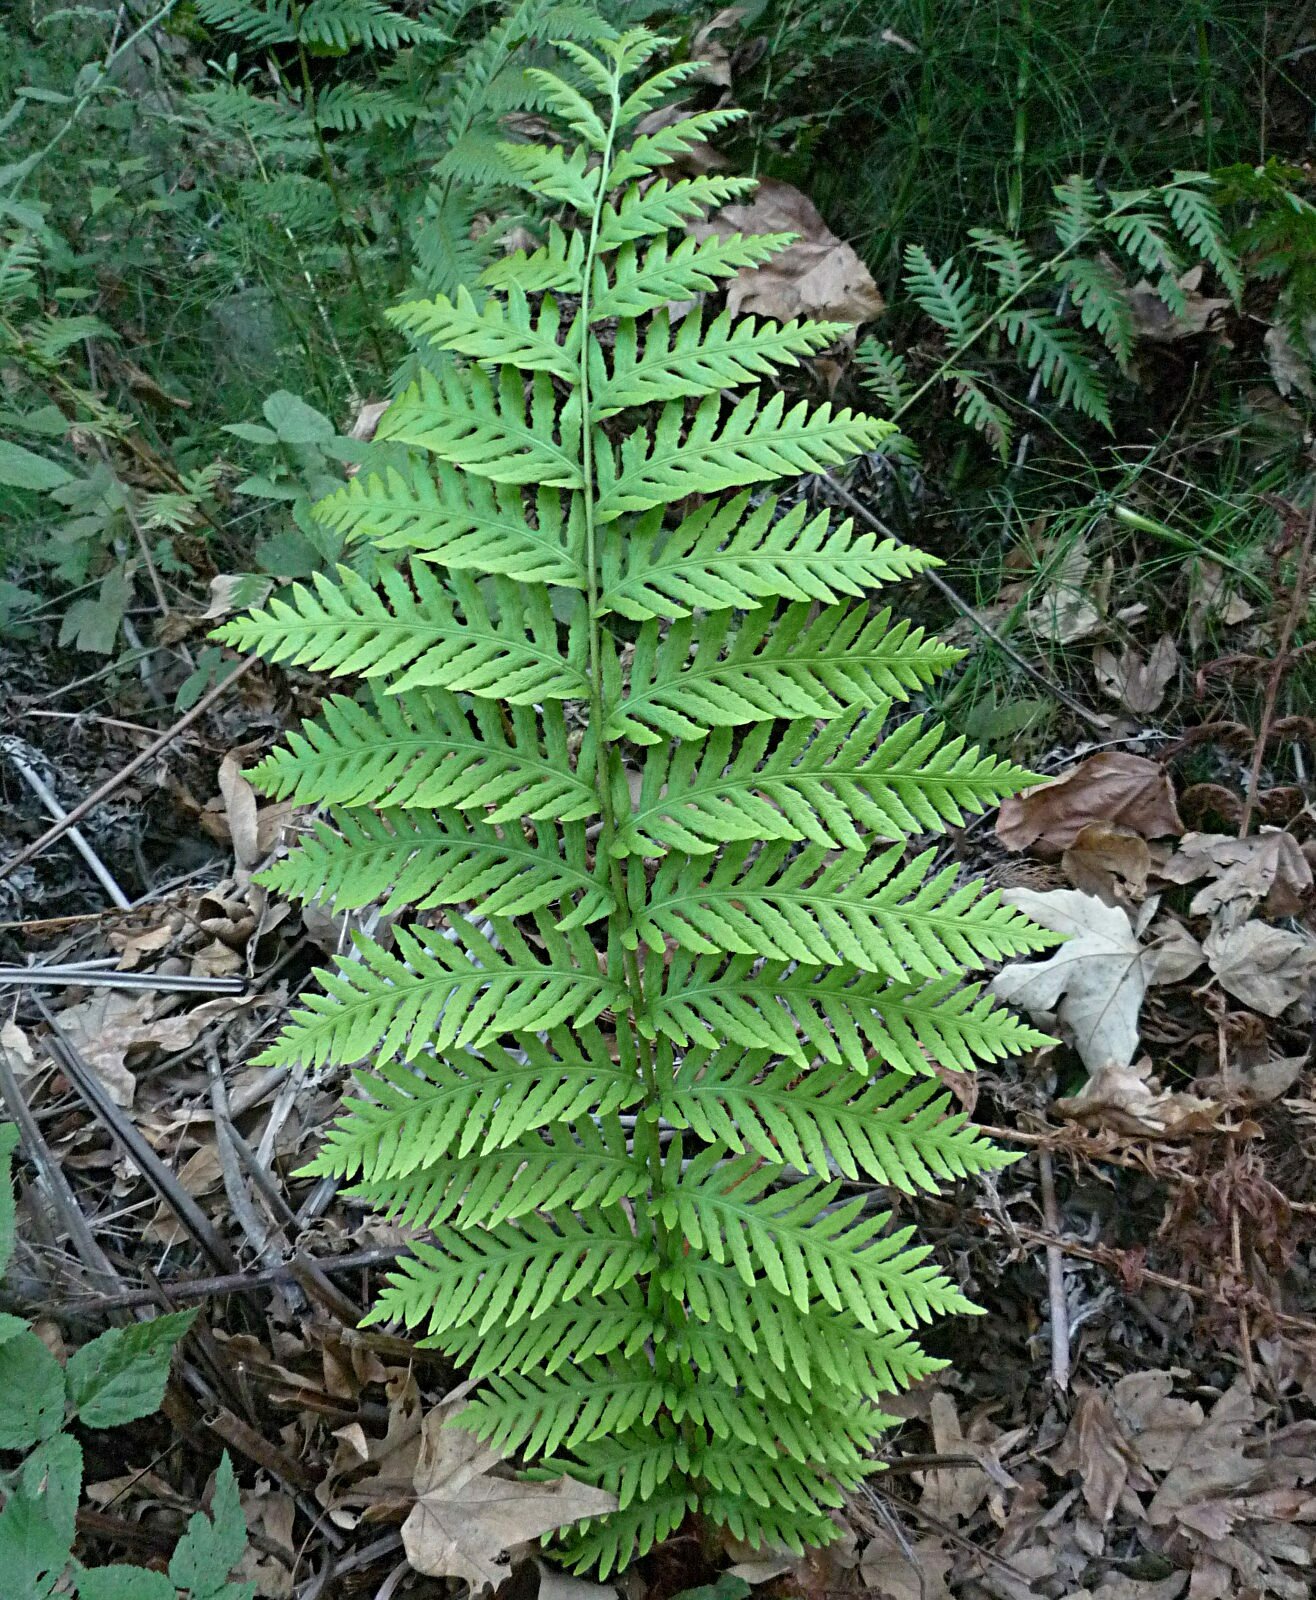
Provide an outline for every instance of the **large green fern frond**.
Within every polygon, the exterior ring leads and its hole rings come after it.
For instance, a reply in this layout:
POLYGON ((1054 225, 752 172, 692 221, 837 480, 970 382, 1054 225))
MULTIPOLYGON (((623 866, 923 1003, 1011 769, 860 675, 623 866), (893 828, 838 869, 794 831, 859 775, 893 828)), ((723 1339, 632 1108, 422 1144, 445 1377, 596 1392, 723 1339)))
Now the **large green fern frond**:
MULTIPOLYGON (((929 559, 770 487, 888 445, 891 424, 770 389, 837 341, 839 325, 742 321, 702 306, 676 319, 669 302, 707 296, 786 241, 667 236, 753 187, 734 175, 669 176, 673 161, 728 123, 723 109, 675 118, 665 109, 693 71, 687 63, 629 82, 662 45, 643 31, 559 47, 571 76, 524 68, 523 43, 543 37, 554 8, 524 0, 480 50, 461 84, 425 227, 446 225, 460 172, 523 186, 552 214, 538 245, 490 265, 480 283, 415 297, 395 313, 420 369, 377 429, 386 456, 318 509, 330 529, 411 561, 294 586, 222 632, 226 641, 372 690, 337 694, 253 774, 266 792, 321 808, 265 879, 286 895, 385 911, 386 937, 361 938, 308 988, 264 1062, 356 1067, 356 1087, 311 1168, 418 1235, 375 1305, 466 1366, 479 1385, 459 1423, 552 1473, 569 1472, 615 1496, 614 1512, 563 1535, 573 1564, 610 1571, 699 1513, 742 1539, 799 1545, 834 1535, 830 1512, 870 1469, 885 1419, 875 1397, 936 1371, 909 1331, 934 1315, 972 1309, 958 1286, 874 1196, 973 1177, 1008 1160, 949 1109, 935 1069, 969 1070, 1043 1042, 963 974, 1052 940, 909 840, 988 808, 1030 776, 896 710, 961 657, 868 596, 929 566, 929 559), (562 143, 489 143, 498 106, 531 105, 566 130, 562 143)), ((987 326, 967 278, 913 256, 917 292, 950 338, 987 326)), ((1013 329, 1041 377, 1072 399, 1081 382, 1067 327, 1023 309, 1013 329)), ((984 244, 1003 283, 1032 269, 1019 246, 984 244)))

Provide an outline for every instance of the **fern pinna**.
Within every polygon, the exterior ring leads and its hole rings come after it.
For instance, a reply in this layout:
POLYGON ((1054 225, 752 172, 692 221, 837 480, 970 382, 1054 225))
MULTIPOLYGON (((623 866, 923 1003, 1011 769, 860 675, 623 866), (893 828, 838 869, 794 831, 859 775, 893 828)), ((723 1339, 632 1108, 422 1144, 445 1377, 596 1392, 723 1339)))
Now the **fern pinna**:
POLYGON ((577 1566, 611 1570, 697 1514, 751 1542, 823 1543, 837 1532, 829 1511, 871 1469, 880 1395, 934 1369, 909 1332, 936 1314, 974 1309, 867 1191, 926 1189, 1006 1160, 945 1106, 931 1063, 965 1069, 1038 1040, 960 975, 1051 941, 1018 914, 902 842, 992 804, 1027 775, 891 708, 925 687, 958 653, 868 603, 866 591, 928 565, 928 557, 750 487, 828 467, 889 438, 891 426, 846 410, 728 392, 830 346, 844 328, 672 311, 781 247, 780 237, 669 241, 667 231, 752 187, 727 175, 653 176, 731 115, 720 110, 636 129, 691 73, 678 65, 625 89, 658 42, 636 31, 594 54, 563 45, 603 107, 546 73, 543 95, 576 137, 574 148, 511 145, 504 155, 536 196, 580 221, 487 272, 483 302, 466 293, 398 308, 396 324, 430 346, 425 375, 386 412, 379 436, 409 449, 410 468, 357 479, 322 508, 335 524, 413 560, 374 588, 347 570, 224 629, 228 643, 368 683, 374 704, 340 696, 257 772, 266 792, 332 808, 267 880, 291 895, 417 913, 399 921, 392 949, 362 939, 295 1014, 267 1060, 372 1064, 312 1170, 355 1181, 354 1194, 421 1231, 372 1314, 415 1327, 485 1380, 460 1420, 504 1451, 615 1492, 620 1509, 571 1533, 577 1566))

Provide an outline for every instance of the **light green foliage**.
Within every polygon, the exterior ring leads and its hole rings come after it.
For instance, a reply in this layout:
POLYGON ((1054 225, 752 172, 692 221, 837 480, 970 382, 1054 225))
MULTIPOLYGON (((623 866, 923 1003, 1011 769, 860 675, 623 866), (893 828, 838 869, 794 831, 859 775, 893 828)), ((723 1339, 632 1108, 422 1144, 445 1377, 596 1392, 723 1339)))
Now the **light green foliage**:
POLYGON ((672 322, 669 300, 716 287, 771 241, 669 242, 667 229, 741 191, 738 179, 641 180, 683 145, 681 123, 649 138, 634 125, 690 76, 677 66, 632 89, 628 81, 658 45, 637 31, 593 54, 566 50, 584 86, 536 73, 544 105, 576 136, 567 146, 504 148, 507 167, 579 217, 486 274, 486 301, 460 292, 402 306, 394 319, 422 344, 423 373, 384 416, 379 434, 410 449, 404 469, 362 475, 321 509, 337 528, 418 558, 374 589, 352 573, 288 592, 220 631, 226 643, 371 682, 373 704, 337 697, 254 774, 266 791, 332 808, 270 876, 282 891, 351 905, 382 898, 391 909, 449 906, 443 927, 400 922, 390 949, 364 939, 321 978, 264 1060, 371 1064, 312 1169, 349 1180, 369 1204, 432 1233, 396 1271, 372 1316, 401 1319, 488 1379, 461 1419, 503 1449, 616 1491, 620 1511, 569 1535, 576 1566, 612 1570, 674 1529, 694 1507, 751 1542, 821 1543, 836 1533, 826 1511, 871 1468, 880 1394, 934 1369, 909 1332, 935 1315, 973 1309, 903 1228, 842 1179, 912 1192, 1008 1161, 947 1108, 931 1062, 965 1068, 1027 1048, 1039 1037, 960 979, 972 967, 1050 942, 1010 908, 903 843, 987 808, 1028 776, 896 710, 959 656, 864 597, 930 563, 915 551, 776 499, 770 484, 888 443, 889 423, 744 387, 829 345, 839 328, 736 321, 698 307, 672 322))
POLYGON ((880 340, 867 339, 857 356, 869 389, 898 416, 929 388, 944 384, 953 391, 957 415, 1008 461, 1016 429, 1017 403, 1010 395, 1008 374, 988 372, 992 340, 999 355, 1012 349, 1021 377, 1030 381, 1029 404, 1044 390, 1059 413, 1071 411, 1112 429, 1106 359, 1126 374, 1137 338, 1130 291, 1145 278, 1171 315, 1183 315, 1187 302, 1180 280, 1190 266, 1209 269, 1236 304, 1242 294, 1242 269, 1215 200, 1220 185, 1206 173, 1181 172, 1162 187, 1102 196, 1090 182, 1076 176, 1057 186, 1048 224, 1055 243, 1048 257, 1015 238, 980 228, 969 230, 974 254, 963 266, 934 262, 920 244, 906 249, 904 287, 912 300, 944 337, 947 353, 917 389, 905 357, 880 340))
MULTIPOLYGON (((21 1317, 0 1315, 0 1449, 24 1453, 18 1468, 0 1474, 0 1572, 5 1600, 48 1600, 52 1595, 76 1593, 82 1600, 253 1600, 254 1586, 228 1581, 246 1545, 246 1528, 229 1459, 225 1454, 217 1476, 212 1514, 195 1514, 175 1549, 168 1577, 132 1566, 85 1568, 71 1556, 83 1476, 80 1442, 66 1430, 74 1421, 87 1428, 115 1428, 159 1410, 174 1348, 195 1319, 190 1310, 110 1329, 74 1351, 63 1368, 21 1317)), ((0 1275, 9 1262, 14 1244, 14 1199, 9 1166, 19 1138, 13 1124, 0 1124, 0 1275)))

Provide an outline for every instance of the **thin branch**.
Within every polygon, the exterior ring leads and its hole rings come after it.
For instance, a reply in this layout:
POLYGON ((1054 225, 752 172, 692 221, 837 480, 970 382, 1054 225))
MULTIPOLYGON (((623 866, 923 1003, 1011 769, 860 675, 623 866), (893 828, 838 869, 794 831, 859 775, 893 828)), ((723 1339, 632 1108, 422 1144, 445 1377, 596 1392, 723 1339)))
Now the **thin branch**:
POLYGON ((7 878, 54 842, 117 790, 130 778, 205 714, 231 686, 256 665, 256 657, 248 657, 237 665, 222 682, 217 684, 183 717, 168 729, 38 838, 0 866, 0 882, 7 878))
MULTIPOLYGON (((998 633, 936 571, 924 570, 919 576, 934 587, 948 603, 1050 697, 1094 729, 1103 733, 1109 732, 1109 719, 1089 709, 1049 680, 998 633)), ((854 494, 827 472, 817 474, 842 504, 874 531, 891 538, 896 537, 854 494)))

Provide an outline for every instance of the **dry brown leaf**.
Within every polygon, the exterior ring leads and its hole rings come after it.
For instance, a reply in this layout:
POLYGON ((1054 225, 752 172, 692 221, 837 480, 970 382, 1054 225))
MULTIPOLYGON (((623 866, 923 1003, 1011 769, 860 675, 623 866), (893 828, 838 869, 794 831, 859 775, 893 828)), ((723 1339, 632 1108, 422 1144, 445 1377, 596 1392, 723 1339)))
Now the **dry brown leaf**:
POLYGON ((1231 308, 1228 297, 1207 297, 1198 292, 1204 270, 1199 262, 1177 280, 1187 305, 1182 313, 1170 309, 1150 281, 1142 279, 1130 289, 1126 296, 1138 338, 1154 343, 1169 344, 1206 333, 1231 308))
MULTIPOLYGON (((194 1199, 218 1190, 222 1183, 222 1166, 216 1145, 213 1140, 200 1146, 177 1168, 176 1177, 183 1190, 194 1199)), ((179 1245, 190 1236, 174 1209, 166 1202, 161 1202, 145 1225, 144 1236, 149 1240, 168 1246, 179 1245)))
POLYGON ((217 997, 191 1010, 153 1018, 152 1011, 162 997, 141 991, 119 991, 106 988, 97 991, 87 1000, 64 1010, 59 1017, 61 1029, 98 1079, 103 1083, 115 1104, 125 1108, 132 1106, 136 1079, 124 1062, 131 1051, 149 1045, 173 1052, 189 1047, 208 1024, 247 1002, 238 997, 217 997))
POLYGON ((1221 1110, 1217 1102, 1180 1091, 1166 1091, 1152 1075, 1150 1063, 1144 1059, 1141 1063, 1125 1065, 1110 1063, 1097 1069, 1076 1096, 1058 1099, 1053 1106, 1059 1115, 1082 1124, 1112 1130, 1131 1137, 1150 1136, 1165 1139, 1182 1138, 1215 1126, 1221 1110))
POLYGON ((745 9, 739 5, 723 9, 695 32, 690 47, 690 59, 695 68, 692 81, 709 83, 722 88, 730 88, 732 83, 732 51, 717 35, 735 26, 745 16, 745 9))
POLYGON ((1140 1580, 1121 1575, 1106 1577, 1097 1589, 1090 1591, 1091 1600, 1178 1600, 1189 1581, 1189 1573, 1177 1572, 1158 1580, 1140 1580))
POLYGON ((618 1509, 617 1496, 566 1477, 542 1484, 491 1475, 503 1458, 462 1428, 446 1425, 462 1402, 450 1398, 425 1415, 414 1484, 418 1499, 402 1527, 403 1546, 412 1568, 425 1576, 462 1578, 470 1584, 472 1594, 502 1582, 511 1572, 507 1551, 563 1525, 618 1509))
POLYGON ((100 1506, 108 1506, 117 1502, 128 1504, 141 1500, 154 1501, 165 1506, 181 1508, 192 1504, 163 1478, 149 1469, 149 1465, 142 1468, 129 1467, 123 1474, 89 1483, 85 1486, 84 1493, 87 1499, 100 1506))
POLYGON ((1143 963, 1148 987, 1167 985, 1183 981, 1194 973, 1206 960, 1201 945, 1178 920, 1168 915, 1163 915, 1150 926, 1143 952, 1143 963))
POLYGON ((0 1026, 0 1052, 4 1052, 8 1065, 20 1083, 32 1075, 37 1065, 36 1056, 27 1034, 11 1019, 6 1019, 0 1026))
POLYGON ((1296 916, 1302 908, 1313 883, 1311 867, 1294 837, 1280 829, 1267 829, 1249 838, 1207 833, 1185 833, 1175 854, 1159 869, 1159 876, 1182 885, 1206 878, 1210 881, 1197 893, 1189 907, 1190 914, 1208 916, 1220 926, 1236 926, 1259 908, 1268 917, 1296 916))
POLYGON ((1151 864, 1150 852, 1146 840, 1131 829, 1102 820, 1086 824, 1062 855, 1062 868, 1074 888, 1114 905, 1145 897, 1151 864))
POLYGON ((1083 1497, 1093 1518, 1102 1525, 1110 1521, 1127 1487, 1150 1492, 1156 1485, 1139 1464, 1130 1442, 1123 1432, 1108 1397, 1096 1388, 1081 1391, 1064 1440, 1052 1457, 1052 1464, 1058 1472, 1073 1472, 1080 1477, 1083 1497))
POLYGON ((386 1387, 388 1422, 383 1438, 369 1436, 358 1422, 333 1431, 338 1443, 336 1455, 314 1493, 337 1527, 353 1528, 360 1519, 358 1508, 365 1507, 370 1517, 401 1516, 412 1501, 413 1480, 419 1456, 423 1413, 419 1387, 413 1372, 396 1370, 386 1387))
MULTIPOLYGON (((925 1512, 940 1521, 953 1524, 970 1518, 986 1498, 990 1485, 989 1479, 980 1467, 937 1467, 926 1473, 920 1505, 925 1512)), ((943 1390, 935 1390, 931 1396, 929 1420, 936 1452, 942 1455, 971 1454, 960 1424, 953 1398, 943 1390)))
POLYGON ((1195 656, 1199 653, 1205 640, 1208 622, 1215 621, 1226 627, 1238 625, 1253 616, 1253 608, 1231 587, 1232 577, 1228 582, 1223 568, 1211 561, 1199 560, 1193 563, 1189 571, 1188 623, 1190 645, 1195 656))
POLYGON ((1073 844, 1084 827, 1095 820, 1124 827, 1147 839, 1183 833, 1168 776, 1153 760, 1122 752, 1103 752, 1086 759, 1058 779, 1007 799, 1002 805, 995 830, 1004 847, 1014 852, 1033 846, 1045 852, 1059 852, 1073 844))
POLYGON ((1098 684, 1103 692, 1137 715, 1146 715, 1156 711, 1164 699, 1166 690, 1179 669, 1179 654, 1173 639, 1167 634, 1156 643, 1149 657, 1144 660, 1140 653, 1129 645, 1118 659, 1108 648, 1098 649, 1094 655, 1094 666, 1098 684))
POLYGON ((729 1573, 754 1587, 790 1572, 798 1566, 799 1558, 789 1551, 782 1551, 778 1554, 763 1556, 755 1555, 749 1559, 738 1561, 727 1569, 729 1573))
POLYGON ((273 581, 261 579, 258 575, 247 573, 219 574, 210 581, 207 607, 200 615, 200 620, 218 620, 228 616, 235 610, 261 607, 273 588, 273 581))
POLYGON ((1204 1091, 1216 1096, 1229 1096, 1241 1103, 1252 1106, 1270 1104, 1287 1094, 1308 1064, 1308 1056, 1304 1055, 1277 1058, 1245 1066, 1232 1066, 1228 1078, 1220 1077, 1197 1080, 1204 1091))
POLYGON ((1112 1404, 1123 1430, 1130 1440, 1142 1466, 1153 1473, 1165 1473, 1181 1453, 1185 1442, 1202 1424, 1205 1414, 1199 1402, 1173 1398, 1175 1372, 1159 1369, 1130 1374, 1115 1383, 1112 1393, 1112 1404))
POLYGON ((364 442, 373 441, 380 419, 393 401, 387 400, 361 402, 347 432, 347 437, 364 442))
POLYGON ((166 922, 158 927, 136 933, 110 932, 109 943, 120 955, 119 970, 132 970, 136 968, 144 955, 154 953, 167 947, 173 938, 175 930, 166 922))
POLYGON ((1053 643, 1072 644, 1091 637, 1102 629, 1104 605, 1096 603, 1090 591, 1094 586, 1091 571, 1092 564, 1085 541, 1079 539, 1064 552, 1051 574, 1050 586, 1027 611, 1027 622, 1034 634, 1053 643))
POLYGON ((238 1578, 254 1584, 256 1600, 289 1600, 293 1593, 293 1573, 297 1559, 293 1530, 297 1507, 289 1494, 270 1489, 267 1484, 262 1490, 241 1492, 241 1505, 249 1532, 261 1537, 261 1545, 249 1544, 237 1570, 238 1578))
POLYGON ((860 1558, 859 1573, 864 1584, 880 1600, 951 1600, 947 1580, 954 1556, 936 1538, 926 1538, 910 1543, 908 1554, 889 1533, 882 1532, 869 1542, 860 1558))
POLYGON ((1076 890, 1040 891, 1018 887, 1004 892, 1003 899, 1043 926, 1066 936, 1066 942, 1045 960, 1011 963, 996 976, 991 987, 997 997, 1030 1013, 1035 1018, 1056 1017, 1090 1073, 1109 1065, 1127 1067, 1139 1047, 1139 1015, 1147 983, 1141 948, 1126 911, 1076 890))
POLYGON ((250 870, 260 862, 257 819, 258 805, 255 790, 243 775, 239 761, 230 753, 224 757, 219 770, 219 788, 225 804, 229 833, 238 866, 250 870))
POLYGON ((733 315, 752 313, 784 322, 798 317, 861 323, 877 317, 885 304, 869 271, 852 247, 832 233, 808 197, 792 185, 772 178, 762 180, 750 203, 725 206, 710 221, 693 224, 689 232, 697 239, 780 232, 797 234, 797 241, 760 268, 742 270, 728 285, 727 305, 733 315))
POLYGON ((541 1561, 536 1561, 539 1574, 538 1600, 617 1600, 618 1591, 614 1586, 601 1584, 572 1576, 550 1567, 541 1561))
POLYGON ((1146 1511, 1147 1521, 1155 1528, 1174 1523, 1211 1539, 1222 1539, 1243 1512, 1230 1501, 1262 1476, 1265 1462, 1247 1457, 1244 1436, 1259 1417, 1259 1404, 1240 1381, 1215 1404, 1209 1416, 1185 1438, 1146 1511))
POLYGON ((1269 328, 1263 341, 1270 372, 1280 395, 1287 397, 1298 392, 1309 400, 1316 399, 1316 368, 1310 347, 1303 349, 1293 339, 1284 324, 1276 323, 1269 328))
POLYGON ((1311 994, 1316 986, 1316 940, 1256 920, 1228 930, 1214 929, 1202 946, 1212 971, 1226 991, 1247 1006, 1267 1016, 1278 1017, 1289 1005, 1311 994))

